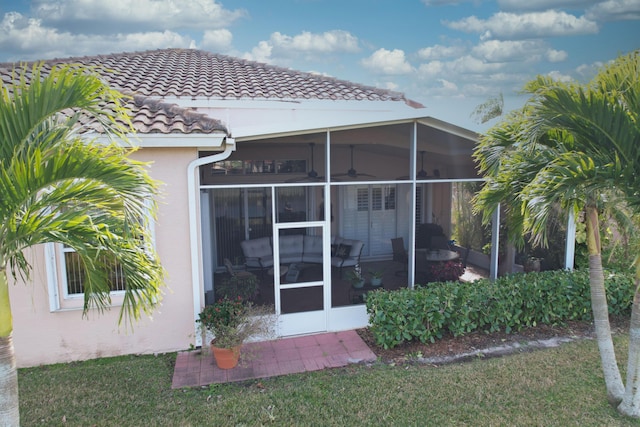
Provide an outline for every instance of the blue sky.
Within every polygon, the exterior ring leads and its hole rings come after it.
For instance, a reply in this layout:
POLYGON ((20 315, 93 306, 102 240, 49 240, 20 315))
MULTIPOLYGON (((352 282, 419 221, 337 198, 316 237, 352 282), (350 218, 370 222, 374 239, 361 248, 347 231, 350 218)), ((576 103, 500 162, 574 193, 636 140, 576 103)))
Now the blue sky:
POLYGON ((498 94, 504 95, 506 110, 521 106, 525 98, 518 94, 524 83, 538 74, 550 75, 557 79, 588 81, 601 65, 621 54, 640 48, 640 0, 470 0, 99 0, 38 0, 28 1, 0 0, 0 62, 91 55, 172 47, 191 47, 329 76, 402 92, 428 107, 428 115, 480 132, 491 124, 479 125, 470 116, 475 106, 498 94))

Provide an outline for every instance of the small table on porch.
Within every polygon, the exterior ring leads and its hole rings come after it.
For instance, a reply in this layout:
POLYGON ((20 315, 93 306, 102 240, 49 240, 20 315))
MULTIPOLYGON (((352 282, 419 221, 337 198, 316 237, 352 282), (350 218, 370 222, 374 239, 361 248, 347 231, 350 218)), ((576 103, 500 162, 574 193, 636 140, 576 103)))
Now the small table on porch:
POLYGON ((416 249, 416 274, 420 278, 417 280, 431 281, 431 270, 434 265, 441 263, 458 260, 460 257, 459 253, 449 250, 443 249, 431 250, 424 248, 416 249))
POLYGON ((444 262, 456 260, 460 258, 459 253, 450 250, 442 249, 433 250, 421 249, 416 250, 424 253, 424 259, 428 262, 444 262))

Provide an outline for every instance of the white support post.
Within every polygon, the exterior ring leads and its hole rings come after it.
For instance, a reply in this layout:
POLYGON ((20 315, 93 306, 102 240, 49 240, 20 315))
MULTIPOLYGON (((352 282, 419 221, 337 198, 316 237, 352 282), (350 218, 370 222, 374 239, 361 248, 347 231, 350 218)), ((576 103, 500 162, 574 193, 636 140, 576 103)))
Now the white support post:
POLYGON ((426 184, 425 211, 425 217, 426 215, 425 222, 428 223, 433 223, 433 183, 429 182, 431 183, 426 184))
POLYGON ((413 290, 415 281, 415 269, 416 265, 415 260, 416 236, 416 220, 415 222, 417 208, 416 203, 416 196, 417 192, 416 187, 416 163, 417 141, 417 122, 414 121, 410 137, 410 142, 411 146, 410 151, 410 162, 411 190, 411 197, 410 206, 411 218, 409 230, 408 255, 408 273, 407 277, 408 281, 408 287, 413 290))
POLYGON ((498 272, 499 256, 499 245, 500 213, 500 205, 498 205, 493 213, 492 224, 491 256, 490 261, 490 268, 489 277, 492 281, 497 279, 498 272))
POLYGON ((569 270, 573 270, 574 266, 575 250, 576 226, 576 223, 573 209, 570 209, 568 213, 567 228, 566 238, 565 255, 565 269, 569 270))

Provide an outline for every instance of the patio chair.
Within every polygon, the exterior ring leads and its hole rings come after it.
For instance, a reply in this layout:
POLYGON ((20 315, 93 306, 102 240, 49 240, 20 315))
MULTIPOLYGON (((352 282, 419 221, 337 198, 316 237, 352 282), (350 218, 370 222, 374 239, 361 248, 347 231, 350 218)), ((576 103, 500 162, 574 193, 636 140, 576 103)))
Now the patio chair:
POLYGON ((229 277, 221 282, 216 290, 216 298, 225 296, 234 299, 238 296, 240 296, 244 299, 250 299, 256 296, 259 288, 259 282, 257 276, 249 271, 234 269, 232 264, 229 259, 225 258, 223 259, 224 264, 229 277))
POLYGON ((234 269, 232 264, 230 260, 228 258, 224 258, 223 262, 225 266, 227 272, 231 277, 235 277, 239 279, 248 278, 252 276, 256 276, 254 274, 248 271, 244 270, 240 270, 234 269))
POLYGON ((408 273, 408 254, 405 248, 404 243, 403 237, 399 237, 391 239, 393 254, 393 261, 401 263, 403 267, 403 270, 399 270, 395 272, 396 276, 406 276, 408 273))

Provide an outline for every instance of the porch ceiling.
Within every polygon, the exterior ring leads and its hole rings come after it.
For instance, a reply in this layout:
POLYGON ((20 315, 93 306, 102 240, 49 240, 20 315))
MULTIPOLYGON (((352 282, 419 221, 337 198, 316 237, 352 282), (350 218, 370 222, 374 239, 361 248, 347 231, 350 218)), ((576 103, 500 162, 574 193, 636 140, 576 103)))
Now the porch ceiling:
MULTIPOLYGON (((416 119, 390 122, 365 123, 359 126, 355 125, 322 130, 314 129, 283 134, 259 135, 255 137, 236 138, 237 149, 228 160, 286 160, 307 159, 307 170, 314 169, 320 177, 327 174, 326 144, 328 131, 331 145, 330 175, 343 178, 346 172, 353 167, 358 173, 358 177, 349 177, 349 181, 407 180, 410 175, 414 127, 417 129, 415 171, 425 170, 427 179, 437 176, 442 179, 478 179, 477 170, 472 154, 478 136, 474 133, 431 118, 416 119), (315 144, 312 159, 310 147, 311 143, 315 144), (354 146, 353 163, 350 146, 354 146)), ((276 174, 270 178, 277 182, 294 182, 298 178, 304 178, 304 174, 293 176, 276 174)), ((248 176, 233 176, 226 179, 248 183, 263 180, 264 176, 248 176)))
MULTIPOLYGON (((348 149, 349 145, 354 145, 369 153, 392 157, 409 158, 411 147, 414 121, 401 123, 370 125, 344 129, 329 129, 332 153, 348 149)), ((418 122, 417 129, 417 152, 425 151, 428 157, 441 162, 460 164, 473 164, 471 157, 476 141, 476 134, 468 131, 452 133, 445 128, 437 128, 429 124, 418 122)), ((249 139, 248 138, 236 139, 239 148, 252 146, 257 149, 267 146, 271 149, 275 146, 281 144, 291 150, 302 150, 303 155, 308 152, 310 143, 316 144, 315 154, 317 163, 323 162, 324 156, 324 146, 327 139, 326 132, 311 132, 249 139)))

